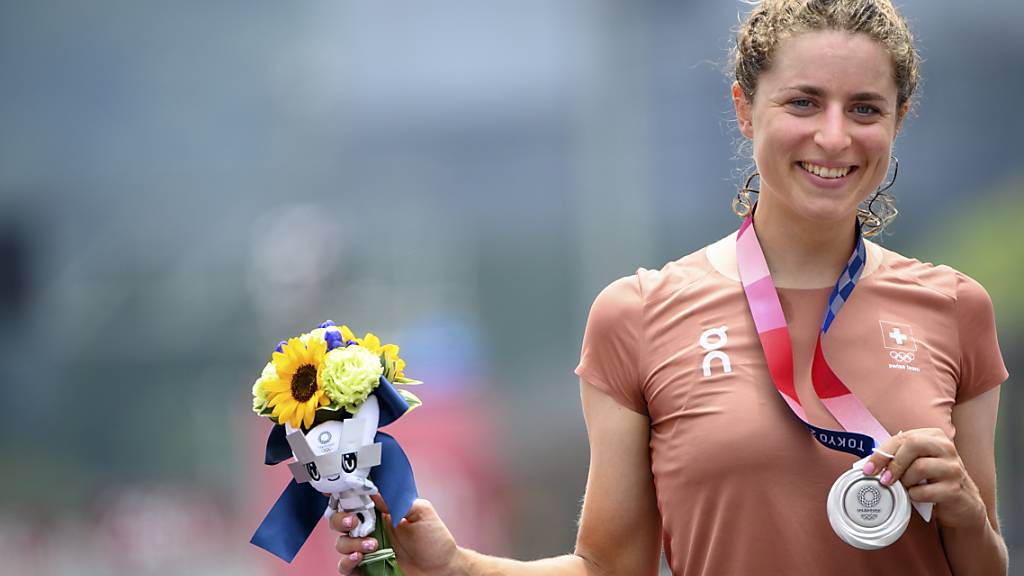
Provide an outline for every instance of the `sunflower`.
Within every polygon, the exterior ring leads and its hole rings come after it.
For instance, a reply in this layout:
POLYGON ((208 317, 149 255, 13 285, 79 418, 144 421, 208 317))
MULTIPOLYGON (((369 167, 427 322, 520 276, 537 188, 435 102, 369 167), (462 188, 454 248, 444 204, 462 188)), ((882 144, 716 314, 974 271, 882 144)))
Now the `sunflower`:
POLYGON ((279 423, 288 423, 294 428, 310 428, 313 424, 316 408, 330 404, 321 381, 321 370, 327 350, 327 342, 322 338, 313 336, 306 338, 292 338, 282 346, 280 352, 275 351, 272 357, 272 363, 276 371, 276 377, 262 379, 262 388, 266 395, 267 401, 266 406, 273 409, 271 415, 279 423))

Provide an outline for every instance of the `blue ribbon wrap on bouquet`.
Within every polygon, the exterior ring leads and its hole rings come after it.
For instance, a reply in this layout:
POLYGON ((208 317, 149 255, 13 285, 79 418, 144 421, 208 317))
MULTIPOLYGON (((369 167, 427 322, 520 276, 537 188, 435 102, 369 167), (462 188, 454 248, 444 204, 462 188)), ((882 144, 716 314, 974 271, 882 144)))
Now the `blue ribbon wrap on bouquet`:
MULTIPOLYGON (((253 535, 251 542, 290 563, 306 541, 327 508, 329 499, 307 483, 300 484, 292 479, 253 535)), ((388 508, 394 527, 405 517, 418 495, 412 469, 408 459, 397 441, 388 434, 378 431, 374 441, 382 444, 381 463, 370 470, 370 477, 388 508)), ((379 403, 379 428, 391 424, 409 410, 410 406, 389 381, 382 376, 379 385, 373 392, 379 403)), ((268 436, 264 464, 275 465, 292 457, 283 425, 275 425, 268 436)))

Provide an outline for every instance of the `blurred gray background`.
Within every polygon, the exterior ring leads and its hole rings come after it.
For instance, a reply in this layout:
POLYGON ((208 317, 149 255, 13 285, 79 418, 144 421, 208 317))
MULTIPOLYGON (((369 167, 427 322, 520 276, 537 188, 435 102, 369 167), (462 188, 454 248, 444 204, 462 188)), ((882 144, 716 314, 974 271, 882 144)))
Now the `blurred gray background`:
MULTIPOLYGON (((591 0, 196 2, 0 1, 0 394, 5 399, 0 420, 0 555, 11 574, 274 574, 284 568, 246 540, 287 479, 258 465, 268 424, 250 413, 250 387, 277 342, 330 318, 400 345, 426 406, 398 424, 426 497, 433 499, 461 541, 491 552, 526 558, 571 551, 588 455, 574 369, 589 305, 601 287, 641 266, 654 268, 727 234, 739 224, 727 205, 749 161, 738 151, 725 72, 732 28, 746 5, 738 1, 591 0)), ((1024 117, 1018 111, 1024 87, 1024 5, 1017 0, 972 2, 900 1, 917 36, 925 67, 919 105, 896 144, 902 170, 895 191, 902 213, 883 243, 924 260, 952 264, 986 284, 996 305, 1002 348, 1011 374, 1021 373, 1024 307, 1017 291, 1024 277, 1018 218, 1024 209, 1024 117)), ((1014 559, 1024 545, 1021 391, 1004 386, 998 446, 1001 519, 1014 559)), ((327 534, 317 549, 289 573, 332 573, 334 560, 327 534)))

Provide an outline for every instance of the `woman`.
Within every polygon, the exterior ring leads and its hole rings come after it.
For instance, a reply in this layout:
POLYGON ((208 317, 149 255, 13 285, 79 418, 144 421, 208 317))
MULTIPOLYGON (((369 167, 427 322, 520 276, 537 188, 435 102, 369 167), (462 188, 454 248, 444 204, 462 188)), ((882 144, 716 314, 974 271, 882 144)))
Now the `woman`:
MULTIPOLYGON (((836 374, 892 436, 861 466, 884 484, 903 483, 915 503, 935 503, 931 522, 915 512, 904 535, 888 547, 868 553, 846 544, 833 534, 824 509, 829 487, 857 458, 817 444, 771 384, 786 388, 766 361, 770 340, 751 311, 751 288, 736 233, 656 271, 643 270, 613 283, 596 298, 588 322, 578 374, 591 448, 591 463, 575 554, 525 563, 484 556, 458 547, 427 501, 418 501, 393 538, 406 574, 656 574, 662 546, 674 574, 978 574, 1005 574, 1008 559, 996 520, 994 438, 999 386, 1007 376, 998 348, 990 299, 978 283, 951 269, 923 264, 867 242, 858 261, 858 220, 866 233, 876 232, 896 214, 885 196, 877 193, 893 165, 889 155, 917 83, 917 57, 907 25, 888 0, 764 0, 751 12, 738 33, 732 94, 740 132, 751 141, 761 186, 752 225, 788 325, 793 406, 815 427, 841 431, 837 411, 815 390, 823 364, 836 374), (834 308, 836 279, 857 264, 856 297, 836 285, 842 310, 823 324, 823 313, 834 308)), ((340 536, 340 572, 347 575, 376 542, 340 536)), ((355 522, 351 516, 334 515, 331 527, 347 533, 355 522)), ((733 206, 743 215, 754 210, 746 188, 733 206)))

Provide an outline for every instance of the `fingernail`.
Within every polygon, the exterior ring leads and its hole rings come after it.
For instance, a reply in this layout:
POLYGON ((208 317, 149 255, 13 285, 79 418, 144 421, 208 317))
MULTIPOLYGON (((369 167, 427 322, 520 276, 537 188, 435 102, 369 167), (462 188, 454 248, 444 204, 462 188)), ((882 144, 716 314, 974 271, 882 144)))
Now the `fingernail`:
POLYGON ((867 461, 863 466, 862 471, 864 474, 869 476, 874 474, 876 467, 873 461, 867 461))
POLYGON ((363 541, 362 545, 363 549, 369 552, 373 551, 377 546, 377 542, 372 539, 368 539, 363 541))
POLYGON ((353 518, 350 516, 343 518, 342 523, 343 527, 348 528, 352 528, 353 524, 353 518))
POLYGON ((892 475, 890 471, 886 470, 882 475, 880 479, 880 483, 887 486, 892 483, 892 475))
POLYGON ((349 554, 349 559, 353 562, 359 562, 361 558, 361 557, 360 553, 356 552, 349 554))

